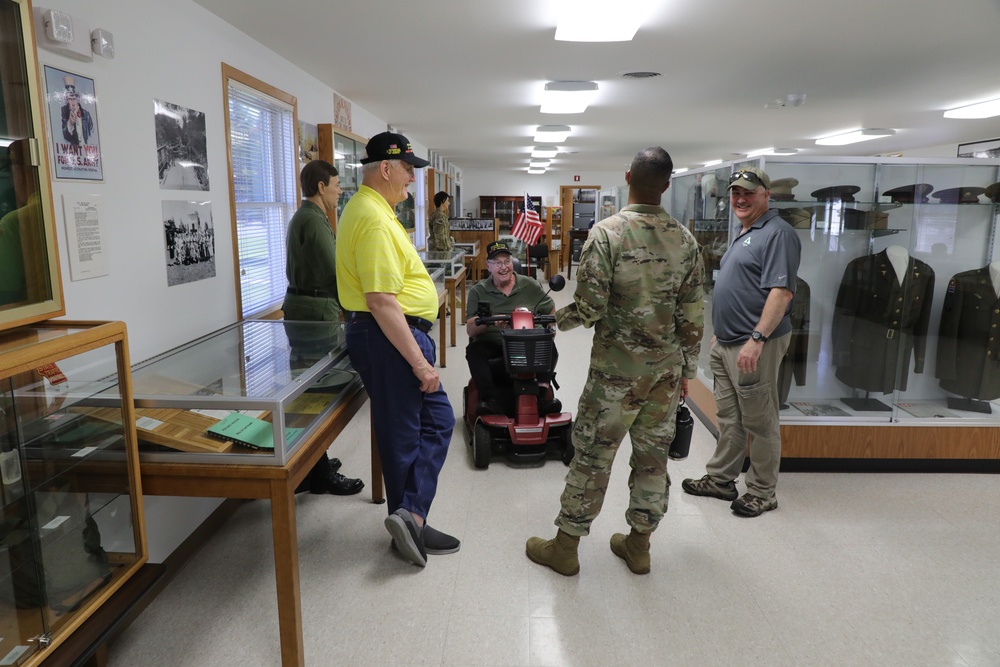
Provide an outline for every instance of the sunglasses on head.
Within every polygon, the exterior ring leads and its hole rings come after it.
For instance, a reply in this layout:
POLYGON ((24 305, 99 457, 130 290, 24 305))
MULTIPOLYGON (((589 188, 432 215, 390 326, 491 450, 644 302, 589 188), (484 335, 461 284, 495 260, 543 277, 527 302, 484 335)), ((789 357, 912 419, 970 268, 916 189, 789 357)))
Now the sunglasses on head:
POLYGON ((730 185, 741 178, 749 181, 757 185, 763 186, 763 182, 759 176, 753 172, 746 170, 741 170, 732 174, 728 181, 730 185))

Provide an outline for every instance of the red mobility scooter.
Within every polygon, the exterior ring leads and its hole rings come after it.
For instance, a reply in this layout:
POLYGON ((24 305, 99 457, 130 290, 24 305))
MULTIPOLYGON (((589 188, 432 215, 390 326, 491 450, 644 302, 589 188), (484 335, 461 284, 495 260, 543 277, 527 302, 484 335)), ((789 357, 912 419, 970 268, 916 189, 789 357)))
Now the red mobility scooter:
MULTIPOLYGON (((526 308, 518 308, 512 314, 494 315, 484 314, 476 318, 476 325, 510 322, 510 327, 502 330, 503 357, 490 362, 498 386, 513 392, 514 410, 502 415, 488 414, 478 415, 479 395, 475 382, 471 380, 464 390, 464 420, 469 433, 474 465, 480 469, 487 469, 494 454, 503 454, 511 463, 542 465, 547 458, 558 458, 568 465, 574 453, 572 441, 572 415, 564 411, 539 415, 539 405, 553 405, 554 394, 550 383, 539 380, 538 375, 551 373, 553 369, 554 332, 547 327, 555 322, 554 315, 536 315, 526 308)), ((555 275, 549 281, 550 289, 558 291, 565 287, 563 276, 555 275)))

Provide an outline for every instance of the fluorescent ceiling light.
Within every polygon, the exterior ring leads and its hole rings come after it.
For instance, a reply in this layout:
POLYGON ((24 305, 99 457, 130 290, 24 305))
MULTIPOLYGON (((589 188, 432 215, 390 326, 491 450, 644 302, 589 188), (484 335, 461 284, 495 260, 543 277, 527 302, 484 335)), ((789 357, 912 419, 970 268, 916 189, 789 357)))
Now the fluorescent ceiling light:
POLYGON ((546 168, 551 164, 551 160, 531 160, 528 167, 535 168, 546 168))
POLYGON ((536 128, 534 139, 535 142, 546 143, 562 143, 567 139, 571 131, 571 127, 567 125, 541 125, 536 128))
POLYGON ((704 163, 704 166, 708 167, 709 166, 713 166, 719 164, 720 164, 724 161, 720 159, 716 159, 718 160, 714 160, 704 163))
POLYGON ((529 167, 527 170, 528 175, 529 174, 533 174, 537 175, 540 174, 544 174, 546 170, 543 168, 533 168, 529 167))
POLYGON ((798 149, 792 148, 774 148, 771 154, 777 156, 783 156, 794 155, 798 153, 798 149))
POLYGON ((895 135, 895 130, 889 129, 863 129, 823 138, 816 140, 816 145, 845 145, 873 139, 891 136, 895 135))
POLYGON ((676 169, 671 173, 675 174, 678 174, 683 173, 689 170, 689 168, 684 167, 686 168, 680 168, 676 169))
POLYGON ((616 0, 613 6, 605 0, 563 0, 558 5, 558 20, 555 35, 556 41, 601 42, 630 41, 656 4, 650 0, 616 0))
POLYGON ((533 158, 552 158, 556 156, 558 152, 558 147, 554 146, 536 146, 532 149, 531 156, 533 158))
POLYGON ((951 109, 944 112, 944 117, 948 118, 969 119, 975 119, 992 117, 1000 115, 1000 98, 988 101, 951 109))
POLYGON ((581 113, 585 111, 587 107, 596 97, 598 86, 596 82, 588 81, 553 81, 545 84, 540 111, 544 113, 555 114, 566 114, 581 113))

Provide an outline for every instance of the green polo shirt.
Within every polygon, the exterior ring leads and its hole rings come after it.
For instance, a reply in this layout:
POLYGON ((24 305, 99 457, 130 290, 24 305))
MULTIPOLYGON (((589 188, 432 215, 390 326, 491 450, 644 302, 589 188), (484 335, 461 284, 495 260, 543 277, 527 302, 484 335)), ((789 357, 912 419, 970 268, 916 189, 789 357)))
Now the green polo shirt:
POLYGON ((399 302, 404 314, 432 321, 436 318, 438 309, 438 291, 405 230, 396 218, 393 210, 379 193, 367 186, 362 185, 346 205, 338 225, 338 238, 336 250, 338 289, 341 305, 345 310, 357 312, 369 311, 365 298, 366 293, 393 293, 399 302))
MULTIPOLYGON (((510 294, 506 295, 494 285, 492 276, 480 281, 468 292, 466 319, 476 316, 480 303, 489 303, 492 315, 509 314, 519 307, 525 307, 535 313, 550 314, 554 308, 554 301, 545 293, 539 281, 525 275, 515 274, 515 285, 510 294)), ((491 325, 485 332, 475 337, 475 339, 501 344, 501 329, 491 325)))

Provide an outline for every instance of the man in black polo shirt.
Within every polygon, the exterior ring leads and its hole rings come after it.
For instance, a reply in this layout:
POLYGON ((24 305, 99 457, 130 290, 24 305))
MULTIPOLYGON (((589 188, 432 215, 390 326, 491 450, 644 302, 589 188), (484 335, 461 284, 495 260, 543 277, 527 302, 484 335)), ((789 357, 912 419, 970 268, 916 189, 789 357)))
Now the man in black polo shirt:
MULTIPOLYGON (((487 266, 490 276, 474 285, 467 297, 467 332, 471 340, 465 352, 471 375, 475 382, 481 399, 476 414, 505 414, 504 402, 498 392, 489 363, 492 358, 502 358, 503 354, 501 330, 507 323, 491 325, 475 325, 480 304, 489 304, 491 315, 511 314, 517 307, 524 307, 535 313, 554 314, 554 303, 535 279, 515 272, 512 257, 507 242, 495 241, 487 246, 487 266)), ((545 414, 561 411, 561 403, 554 399, 539 403, 539 414, 545 414)), ((538 375, 539 381, 551 381, 554 372, 538 375)), ((558 355, 553 345, 553 370, 557 361, 558 355)))
POLYGON ((712 321, 715 335, 710 357, 719 426, 718 445, 702 479, 684 479, 681 487, 689 494, 731 500, 734 513, 754 517, 778 507, 775 492, 781 452, 778 388, 778 370, 789 344, 791 328, 790 313, 802 246, 792 227, 768 207, 771 180, 762 170, 752 167, 735 172, 729 182, 731 206, 742 227, 723 257, 713 296, 712 321), (735 482, 744 461, 748 433, 754 437, 750 449, 751 466, 746 476, 747 492, 740 498, 735 482))

